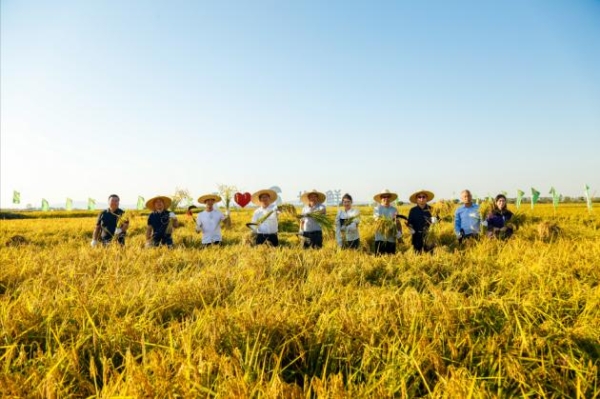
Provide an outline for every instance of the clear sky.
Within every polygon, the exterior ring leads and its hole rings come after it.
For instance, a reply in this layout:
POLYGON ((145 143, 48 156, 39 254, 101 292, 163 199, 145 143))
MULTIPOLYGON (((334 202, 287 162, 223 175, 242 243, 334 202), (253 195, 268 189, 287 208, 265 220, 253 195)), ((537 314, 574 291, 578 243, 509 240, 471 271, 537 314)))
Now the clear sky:
POLYGON ((447 199, 467 187, 480 196, 535 187, 545 196, 552 185, 563 195, 580 196, 586 183, 600 192, 600 1, 482 1, 268 1, 260 2, 154 1, 55 1, 1 0, 1 125, 1 170, 0 207, 11 207, 13 189, 21 192, 21 207, 28 203, 39 206, 43 197, 53 204, 97 198, 100 208, 110 193, 120 194, 123 203, 135 204, 137 197, 173 193, 176 187, 187 188, 195 198, 225 183, 250 192, 275 185, 281 187, 284 201, 295 200, 299 190, 343 190, 363 202, 385 187, 397 192, 404 201, 415 189, 426 188, 447 199))

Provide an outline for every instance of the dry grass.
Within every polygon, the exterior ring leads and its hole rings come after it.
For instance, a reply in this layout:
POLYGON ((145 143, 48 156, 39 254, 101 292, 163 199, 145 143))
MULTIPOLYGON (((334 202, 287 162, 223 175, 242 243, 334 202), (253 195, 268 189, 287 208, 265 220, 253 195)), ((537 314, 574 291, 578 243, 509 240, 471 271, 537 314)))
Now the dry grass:
MULTIPOLYGON (((175 249, 144 249, 145 218, 132 218, 126 247, 89 248, 95 218, 11 220, 0 223, 0 243, 20 234, 29 244, 0 248, 0 397, 9 397, 349 397, 600 397, 600 269, 600 224, 596 216, 588 214, 584 206, 560 207, 555 218, 551 206, 537 205, 512 239, 505 241, 483 239, 464 251, 442 244, 432 254, 416 255, 405 245, 396 256, 375 257, 365 251, 339 251, 333 239, 326 240, 323 250, 300 250, 294 233, 280 233, 281 248, 242 246, 251 209, 232 213, 232 228, 225 233, 223 247, 202 249, 192 224, 174 230, 175 249), (538 224, 543 221, 559 224, 561 233, 551 241, 539 240, 538 224)), ((363 244, 371 241, 375 228, 371 208, 364 208, 360 231, 363 244)), ((438 225, 440 235, 452 230, 451 222, 438 225)))

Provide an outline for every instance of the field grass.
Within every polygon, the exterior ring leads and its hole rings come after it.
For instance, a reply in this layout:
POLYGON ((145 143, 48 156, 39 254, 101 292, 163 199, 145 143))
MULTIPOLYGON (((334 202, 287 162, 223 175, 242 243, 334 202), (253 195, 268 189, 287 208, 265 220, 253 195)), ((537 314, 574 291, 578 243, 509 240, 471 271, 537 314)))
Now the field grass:
POLYGON ((550 205, 523 210, 523 224, 510 241, 482 240, 466 248, 458 248, 452 237, 452 223, 442 222, 437 233, 444 244, 432 254, 416 255, 411 251, 408 236, 396 256, 375 257, 369 251, 375 224, 369 220, 370 208, 364 208, 361 229, 363 248, 359 251, 339 251, 332 236, 326 236, 324 249, 301 251, 293 221, 282 220, 281 248, 246 246, 250 209, 232 213, 233 227, 224 231, 224 247, 203 249, 190 221, 179 215, 184 225, 174 231, 175 249, 144 249, 145 215, 134 216, 126 247, 91 248, 89 244, 96 217, 0 220, 0 397, 265 397, 269 398, 444 397, 547 397, 600 398, 600 219, 580 205, 561 205, 555 215, 550 205), (539 227, 544 220, 552 225, 551 234, 540 236, 539 227), (14 235, 22 235, 27 242, 17 245, 5 245, 14 235))

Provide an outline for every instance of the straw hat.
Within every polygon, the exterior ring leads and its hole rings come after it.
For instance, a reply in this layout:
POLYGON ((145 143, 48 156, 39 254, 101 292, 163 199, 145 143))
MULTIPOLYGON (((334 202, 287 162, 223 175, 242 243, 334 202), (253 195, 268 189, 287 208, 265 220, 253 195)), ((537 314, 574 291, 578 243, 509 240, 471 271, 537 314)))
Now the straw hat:
POLYGON ((221 197, 215 194, 207 194, 199 197, 197 200, 200 204, 205 204, 207 200, 212 199, 217 203, 221 201, 222 199, 221 197))
POLYGON ((276 201, 278 197, 277 193, 273 190, 269 189, 265 189, 257 191, 253 195, 252 193, 251 202, 257 205, 260 205, 260 198, 264 193, 265 194, 269 195, 271 202, 275 202, 276 201))
POLYGON ((164 205, 164 209, 168 209, 173 201, 168 197, 166 196, 157 196, 150 199, 146 202, 146 206, 149 210, 154 211, 155 209, 154 202, 159 199, 163 200, 164 205))
POLYGON ((432 191, 425 190, 421 190, 414 193, 409 197, 409 201, 416 204, 417 202, 417 196, 420 194, 425 194, 427 197, 427 202, 431 201, 434 197, 434 193, 430 192, 432 191))
POLYGON ((318 197, 317 201, 318 203, 322 203, 326 200, 326 196, 325 194, 314 189, 312 191, 306 192, 302 194, 300 199, 304 204, 308 204, 308 196, 312 194, 316 194, 318 197))
POLYGON ((380 192, 381 193, 376 194, 373 198, 377 203, 380 203, 381 201, 381 196, 384 195, 389 195, 390 197, 390 203, 398 198, 398 194, 394 193, 387 189, 385 189, 380 192))

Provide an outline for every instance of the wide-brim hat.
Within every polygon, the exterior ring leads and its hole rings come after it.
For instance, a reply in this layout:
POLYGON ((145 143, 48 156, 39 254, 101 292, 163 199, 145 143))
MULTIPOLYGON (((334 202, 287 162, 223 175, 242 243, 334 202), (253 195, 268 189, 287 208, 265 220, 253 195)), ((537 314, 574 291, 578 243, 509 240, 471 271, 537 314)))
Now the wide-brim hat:
POLYGON ((425 194, 427 197, 427 202, 431 201, 434 197, 434 193, 430 192, 432 191, 425 190, 421 190, 414 193, 409 197, 409 201, 416 204, 417 202, 417 196, 420 194, 425 194))
POLYGON ((326 200, 326 196, 325 194, 314 189, 310 191, 303 193, 300 198, 302 202, 306 204, 309 202, 308 197, 308 196, 312 194, 316 194, 318 197, 318 203, 322 203, 326 200))
POLYGON ((390 197, 390 202, 396 200, 398 197, 399 196, 395 193, 394 193, 387 189, 385 189, 380 192, 381 193, 376 194, 373 198, 376 202, 380 203, 381 201, 381 196, 384 195, 389 195, 390 197))
POLYGON ((165 209, 168 209, 172 203, 172 199, 166 196, 157 196, 150 199, 146 202, 146 206, 149 210, 153 211, 155 210, 154 203, 157 199, 162 199, 164 206, 165 209))
POLYGON ((217 203, 221 201, 222 199, 219 195, 213 194, 207 194, 199 197, 197 200, 200 204, 205 204, 207 200, 212 199, 217 203))
POLYGON ((265 194, 269 195, 271 202, 275 202, 276 201, 278 197, 277 193, 273 190, 269 189, 263 189, 253 193, 251 199, 252 203, 257 204, 255 205, 260 205, 260 196, 264 195, 265 194))

